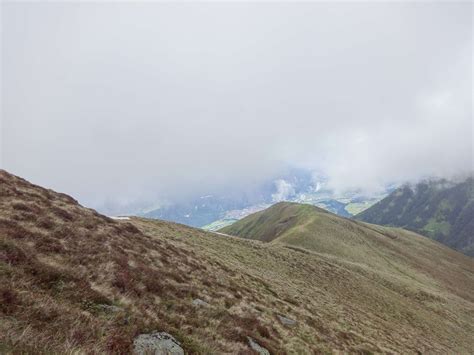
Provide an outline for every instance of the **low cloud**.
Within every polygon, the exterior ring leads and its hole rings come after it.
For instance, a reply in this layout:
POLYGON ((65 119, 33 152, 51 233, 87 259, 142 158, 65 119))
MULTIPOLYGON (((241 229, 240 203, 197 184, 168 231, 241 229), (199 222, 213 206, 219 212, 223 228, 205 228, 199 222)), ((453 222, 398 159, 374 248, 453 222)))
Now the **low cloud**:
MULTIPOLYGON (((376 190, 388 183, 416 180, 428 176, 450 176, 473 170, 472 83, 472 20, 470 3, 296 3, 116 3, 7 3, 2 3, 3 42, 2 63, 3 110, 2 133, 3 167, 33 181, 77 196, 84 203, 92 207, 121 206, 126 209, 223 191, 253 191, 262 183, 277 176, 289 164, 324 173, 331 188, 376 190)), ((281 183, 281 193, 292 193, 281 183)))
POLYGON ((276 191, 272 196, 272 201, 275 202, 285 201, 294 196, 295 194, 295 190, 291 183, 288 182, 283 179, 279 179, 274 182, 276 191))

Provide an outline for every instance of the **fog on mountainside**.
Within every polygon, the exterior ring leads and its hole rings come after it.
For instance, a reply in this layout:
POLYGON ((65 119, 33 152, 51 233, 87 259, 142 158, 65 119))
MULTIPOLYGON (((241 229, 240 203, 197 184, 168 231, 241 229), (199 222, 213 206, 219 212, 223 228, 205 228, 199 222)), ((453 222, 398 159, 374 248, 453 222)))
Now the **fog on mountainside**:
POLYGON ((84 204, 106 213, 134 213, 171 203, 186 204, 201 196, 235 194, 237 201, 254 192, 260 185, 277 180, 289 165, 326 175, 329 188, 341 193, 358 189, 370 194, 383 191, 388 184, 399 184, 430 176, 449 177, 473 168, 472 85, 472 12, 470 3, 427 2, 353 3, 306 2, 296 3, 174 3, 154 2, 132 3, 71 3, 3 1, 2 6, 2 168, 73 195, 84 204))
POLYGON ((338 192, 330 188, 327 177, 302 169, 294 168, 255 188, 251 194, 236 195, 234 190, 222 194, 207 195, 179 203, 171 204, 138 213, 142 216, 167 220, 185 224, 196 227, 201 227, 208 230, 216 230, 232 223, 250 214, 264 209, 275 203, 282 201, 288 201, 311 204, 324 208, 332 212, 345 217, 349 217, 369 207, 387 195, 394 187, 388 186, 380 192, 366 193, 359 190, 349 190, 342 192, 338 192))

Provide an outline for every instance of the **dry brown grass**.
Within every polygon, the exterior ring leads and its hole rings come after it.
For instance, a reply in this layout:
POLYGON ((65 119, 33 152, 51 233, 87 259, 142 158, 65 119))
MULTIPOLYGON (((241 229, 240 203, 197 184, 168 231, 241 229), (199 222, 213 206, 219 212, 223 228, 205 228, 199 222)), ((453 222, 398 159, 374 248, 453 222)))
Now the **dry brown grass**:
MULTIPOLYGON (((377 353, 456 352, 467 353, 474 343, 469 334, 474 330, 472 321, 474 307, 471 297, 462 292, 473 287, 474 270, 461 272, 457 268, 468 267, 474 263, 460 254, 462 261, 457 261, 458 252, 454 257, 444 248, 431 249, 431 242, 423 249, 414 243, 420 250, 409 250, 412 261, 416 252, 434 253, 440 266, 448 262, 454 263, 450 271, 436 270, 436 263, 431 263, 433 270, 425 274, 425 263, 412 267, 409 262, 403 269, 381 269, 304 249, 278 244, 269 244, 212 234, 178 225, 135 218, 134 223, 146 233, 160 239, 164 238, 177 246, 191 250, 207 263, 215 291, 210 295, 214 301, 226 298, 221 305, 237 320, 252 314, 269 330, 271 338, 280 340, 276 347, 268 346, 278 352, 302 353, 338 351, 360 353, 377 353), (276 318, 276 314, 283 314, 298 321, 297 326, 289 328, 281 325, 276 318), (460 280, 449 288, 445 283, 445 272, 460 280)), ((229 339, 242 339, 247 333, 239 331, 247 327, 225 326, 230 331, 225 336, 229 339)), ((265 331, 250 327, 252 335, 262 345, 265 341, 265 331)))
POLYGON ((215 353, 250 354, 246 336, 250 336, 273 353, 376 352, 468 352, 473 346, 472 338, 474 307, 469 298, 464 298, 457 283, 452 285, 456 293, 432 279, 428 285, 415 291, 402 280, 392 278, 376 271, 310 252, 215 235, 176 224, 140 219, 114 221, 80 205, 72 198, 31 184, 0 170, 0 352, 37 353, 129 353, 135 335, 156 330, 169 332, 179 340, 187 353, 215 353), (298 320, 296 327, 284 327, 276 318, 277 313, 298 320), (210 303, 211 307, 197 308, 191 304, 195 297, 210 303))
MULTIPOLYGON (((153 238, 143 233, 132 223, 114 221, 81 206, 72 198, 31 184, 5 172, 0 172, 0 214, 0 295, 2 302, 0 309, 0 341, 5 351, 15 349, 21 351, 66 352, 71 351, 128 353, 134 337, 139 333, 155 330, 169 331, 182 341, 186 350, 191 353, 202 353, 210 349, 216 352, 224 352, 247 349, 246 341, 241 337, 237 339, 229 338, 226 327, 234 327, 233 318, 224 307, 212 315, 223 318, 221 333, 201 328, 202 324, 218 327, 219 319, 207 319, 208 315, 195 309, 191 302, 193 298, 214 294, 215 280, 204 261, 199 259, 193 251, 176 246, 165 239, 153 238), (103 305, 115 305, 121 311, 109 312, 103 305)), ((256 318, 251 328, 271 339, 270 335, 256 318)))

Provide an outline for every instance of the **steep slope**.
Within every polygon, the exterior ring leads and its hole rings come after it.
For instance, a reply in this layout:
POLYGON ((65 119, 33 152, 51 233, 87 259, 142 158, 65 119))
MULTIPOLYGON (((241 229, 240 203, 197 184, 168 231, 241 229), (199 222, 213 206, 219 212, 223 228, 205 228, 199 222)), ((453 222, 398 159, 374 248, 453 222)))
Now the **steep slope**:
POLYGON ((396 190, 384 199, 355 217, 356 219, 377 224, 402 227, 422 234, 469 255, 474 256, 474 178, 470 178, 463 182, 454 184, 447 181, 428 181, 420 183, 413 188, 407 185, 396 190))
POLYGON ((68 196, 38 187, 0 170, 0 352, 5 353, 129 353, 135 336, 155 330, 166 331, 178 339, 187 353, 250 353, 247 335, 274 353, 369 352, 392 353, 440 352, 445 353, 469 353, 474 345, 471 335, 474 330, 474 265, 471 259, 445 248, 422 250, 440 259, 432 267, 435 274, 445 273, 452 283, 428 274, 413 272, 404 278, 335 257, 275 243, 266 243, 218 235, 172 223, 134 218, 129 221, 114 221, 82 206, 68 196), (297 321, 291 326, 281 323, 280 314, 297 321), (192 302, 198 298, 208 302, 210 306, 198 308, 192 302))
POLYGON ((178 244, 166 237, 187 234, 199 238, 200 231, 172 224, 153 222, 156 234, 145 234, 129 221, 116 221, 81 206, 71 197, 33 185, 4 171, 0 171, 0 353, 71 353, 75 352, 98 353, 130 353, 135 336, 155 330, 168 332, 178 339, 187 353, 236 353, 249 350, 246 336, 250 335, 260 344, 272 349, 282 348, 282 340, 268 318, 258 317, 244 309, 233 315, 228 308, 239 302, 245 290, 241 289, 239 282, 233 281, 236 273, 213 259, 204 259, 190 248, 178 244), (200 311, 192 304, 194 298, 215 298, 211 309, 200 311))

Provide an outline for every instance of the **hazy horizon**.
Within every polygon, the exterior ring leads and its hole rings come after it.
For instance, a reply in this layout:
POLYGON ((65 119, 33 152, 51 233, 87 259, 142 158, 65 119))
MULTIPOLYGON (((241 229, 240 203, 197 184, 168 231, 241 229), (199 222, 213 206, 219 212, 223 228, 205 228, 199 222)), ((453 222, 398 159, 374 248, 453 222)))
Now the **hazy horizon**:
POLYGON ((250 191, 294 167, 326 176, 330 187, 337 190, 357 189, 374 192, 388 184, 410 182, 429 177, 455 177, 473 171, 472 70, 472 3, 307 3, 51 3, 6 2, 1 3, 2 56, 1 97, 2 101, 0 167, 32 181, 72 195, 95 209, 107 203, 135 206, 167 200, 181 200, 209 193, 250 191))

